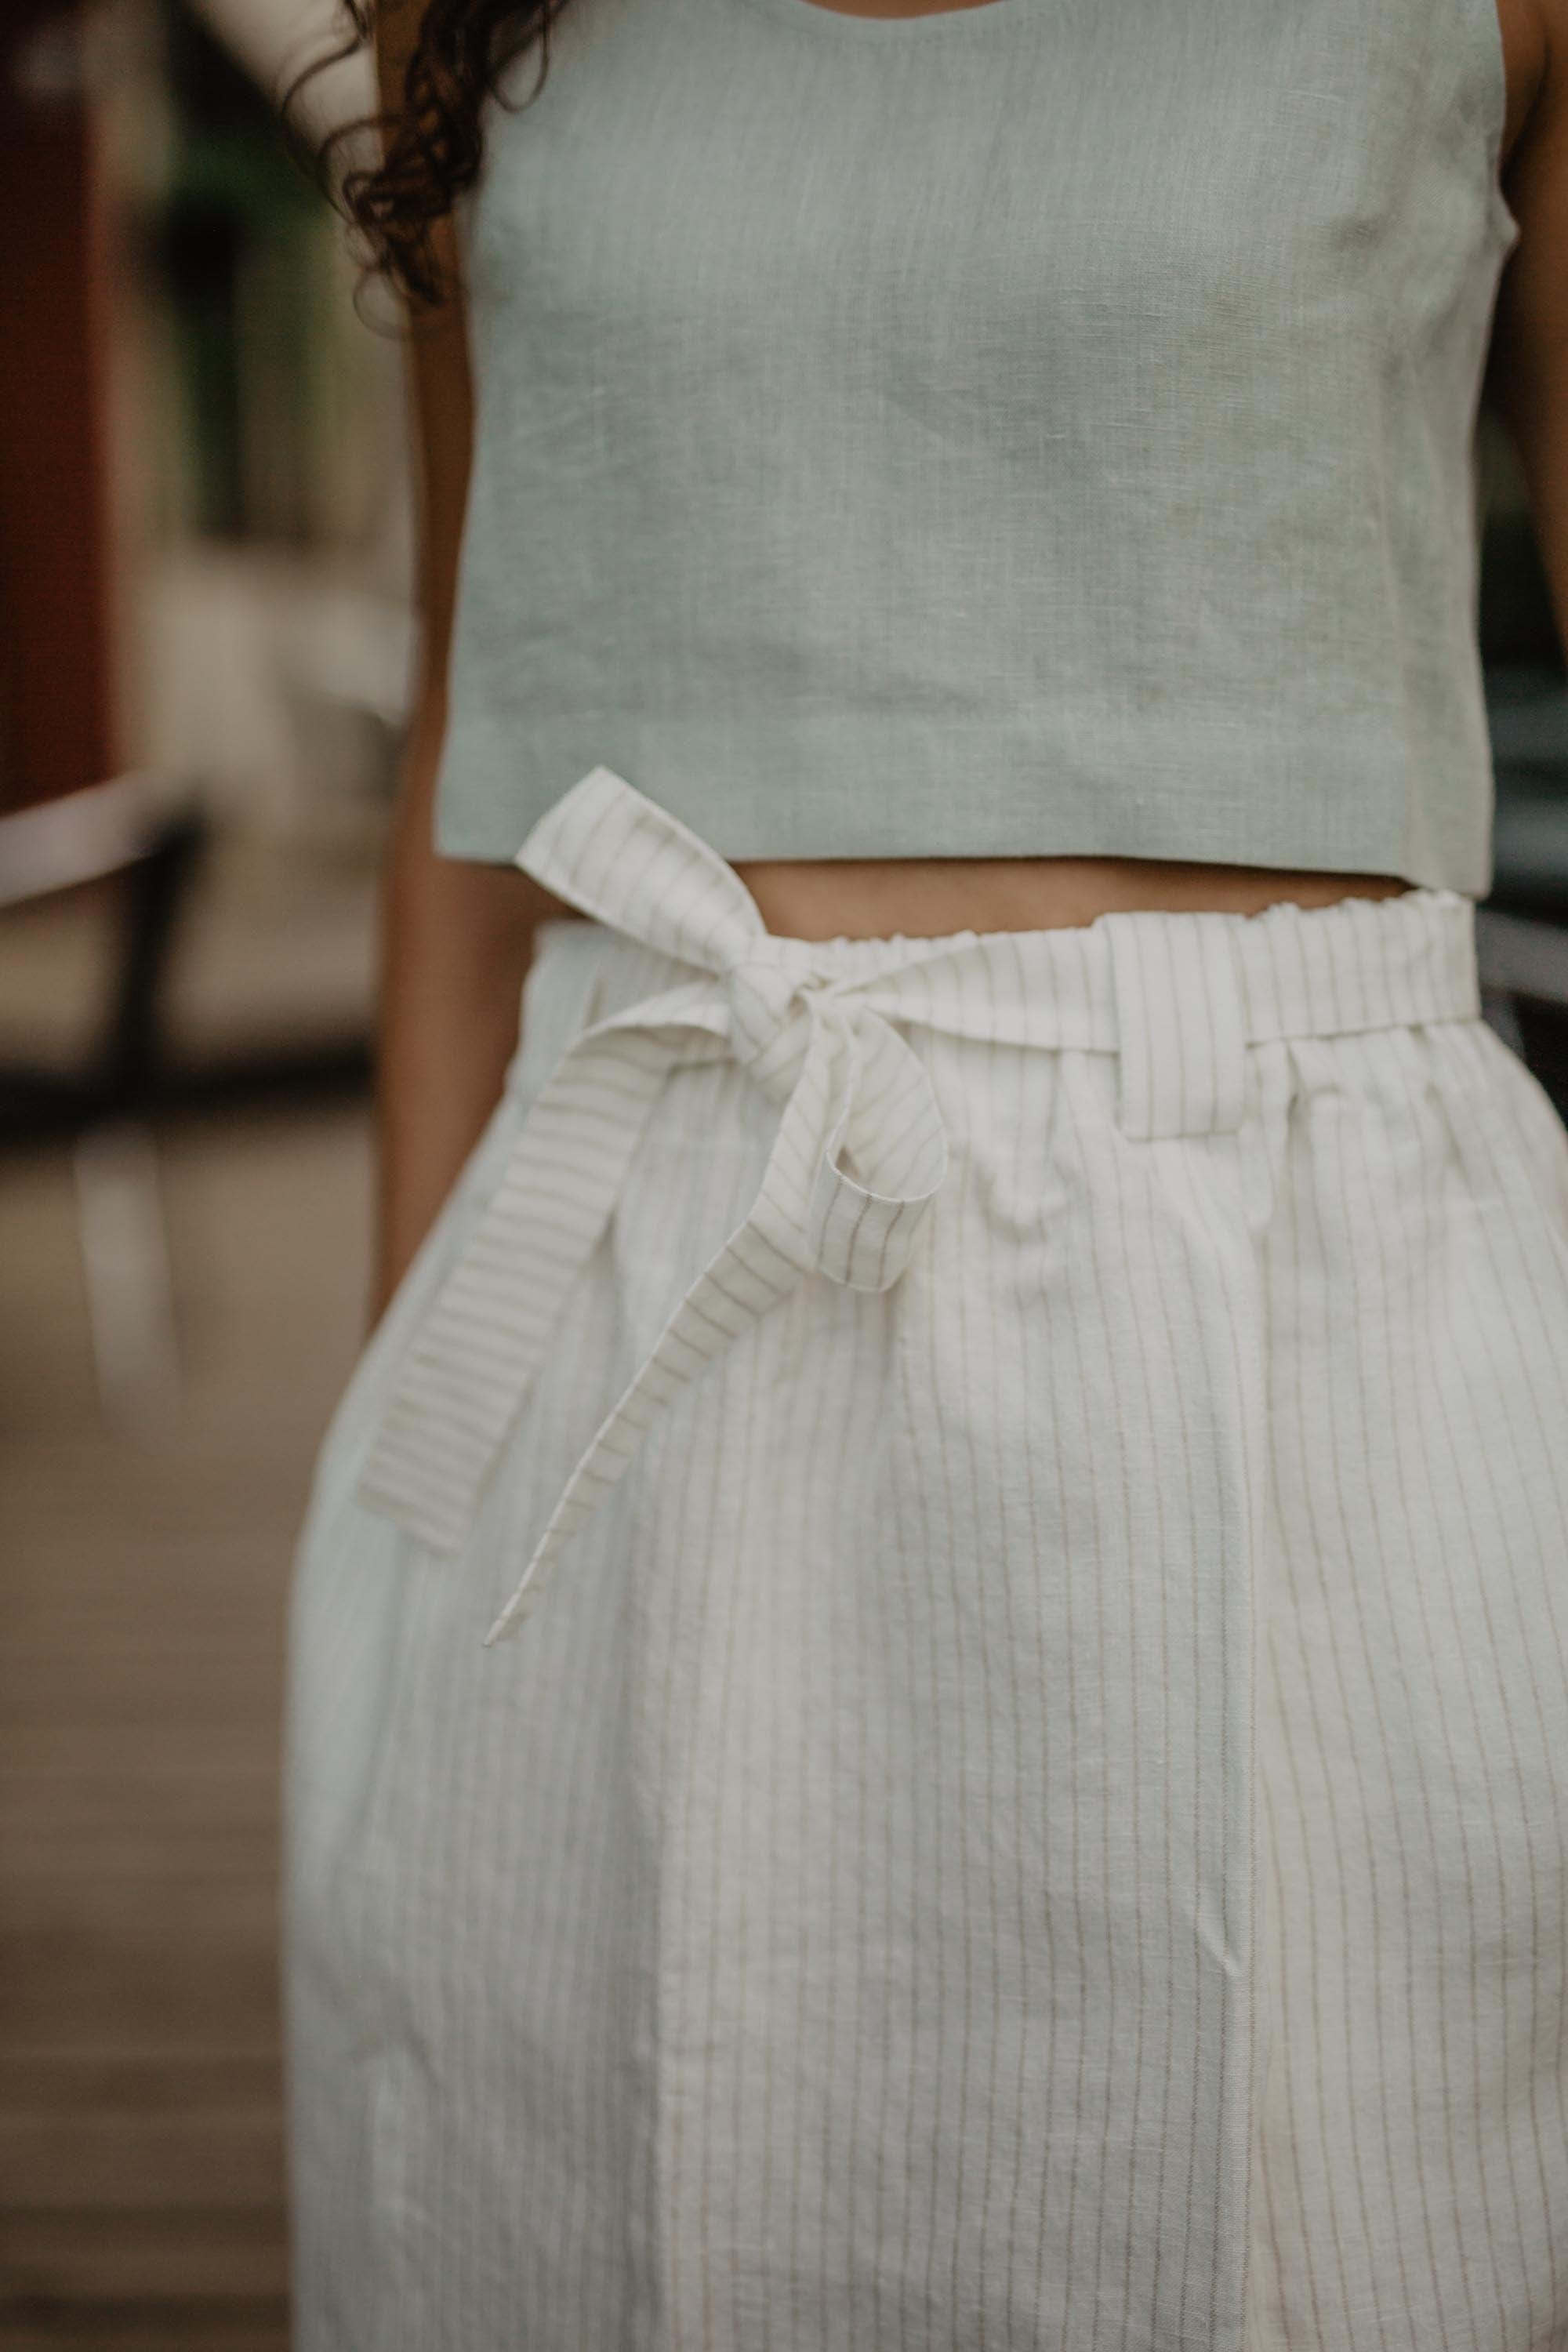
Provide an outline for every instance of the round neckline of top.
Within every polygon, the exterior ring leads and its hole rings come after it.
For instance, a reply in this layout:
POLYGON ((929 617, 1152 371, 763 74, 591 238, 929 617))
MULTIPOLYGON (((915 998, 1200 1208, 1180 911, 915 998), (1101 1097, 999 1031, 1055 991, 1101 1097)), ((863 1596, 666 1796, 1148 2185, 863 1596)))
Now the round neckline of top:
POLYGON ((968 5, 947 5, 923 13, 880 16, 824 5, 824 0, 746 0, 746 4, 779 19, 792 19, 799 25, 809 19, 822 19, 828 37, 890 40, 970 34, 976 20, 989 18, 1016 22, 1037 10, 1039 0, 971 0, 968 5))

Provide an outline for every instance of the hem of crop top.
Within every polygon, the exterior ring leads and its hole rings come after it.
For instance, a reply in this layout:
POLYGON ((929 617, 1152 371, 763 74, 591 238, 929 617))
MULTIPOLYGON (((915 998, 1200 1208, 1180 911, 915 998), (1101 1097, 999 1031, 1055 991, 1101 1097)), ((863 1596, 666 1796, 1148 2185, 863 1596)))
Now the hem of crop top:
MULTIPOLYGON (((1257 871, 1391 877, 1415 887, 1445 889, 1479 902, 1488 896, 1493 880, 1489 861, 1467 883, 1449 878, 1458 870, 1427 855, 1378 855, 1361 846, 1331 851, 1319 840, 1254 842, 1229 831, 1190 822, 1178 827, 1140 826, 1136 848, 1097 829, 1055 829, 1049 845, 1019 846, 1024 837, 1014 825, 979 834, 966 826, 962 843, 912 850, 906 844, 847 846, 841 841, 816 852, 762 836, 742 838, 735 847, 717 851, 729 863, 858 863, 1075 858, 1233 866, 1257 871)), ((529 826, 523 824, 513 845, 505 848, 487 831, 438 816, 433 847, 442 859, 490 866, 512 865, 529 826)), ((683 820, 716 850, 711 824, 704 831, 698 816, 686 814, 683 820)))
POLYGON ((1249 866, 1265 869, 1388 876, 1480 898, 1491 889, 1492 781, 1489 767, 1479 768, 1465 801, 1431 807, 1410 788, 1404 761, 1388 749, 1275 745, 1268 764, 1293 779, 1290 793, 1256 794, 1259 764, 1195 750, 1184 761, 1126 759, 1118 785, 1104 769, 1075 777, 1054 770, 1012 740, 949 744, 948 756, 921 763, 911 745, 890 744, 874 764, 795 740, 746 761, 712 746, 708 756, 635 743, 612 728, 562 742, 531 727, 506 758, 465 729, 450 733, 436 791, 433 845, 440 856, 488 863, 510 863, 533 823, 595 764, 606 764, 690 826, 728 861, 1092 856, 1249 866), (990 774, 996 782, 991 796, 974 782, 990 774), (835 772, 856 778, 848 788, 833 786, 835 772), (1201 800, 1182 789, 1190 775, 1201 800))

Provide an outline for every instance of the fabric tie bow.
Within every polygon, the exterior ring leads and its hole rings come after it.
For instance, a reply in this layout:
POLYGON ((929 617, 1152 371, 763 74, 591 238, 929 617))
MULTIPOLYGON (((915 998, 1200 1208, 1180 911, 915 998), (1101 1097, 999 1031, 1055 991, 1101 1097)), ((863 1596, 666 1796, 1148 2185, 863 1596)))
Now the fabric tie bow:
MULTIPOLYGON (((561 898, 702 975, 589 1024, 569 1046, 527 1113, 506 1170, 408 1349, 360 1483, 360 1499, 443 1552, 459 1549, 570 1296, 610 1223, 646 1122, 673 1067, 732 1055, 783 1111, 756 1197, 747 1215, 679 1299, 648 1353, 580 1457, 488 1643, 511 1632, 540 1595, 559 1556, 629 1466, 643 1435, 685 1385, 811 1273, 873 1293, 896 1283, 949 1161, 946 1132, 927 1068, 889 1020, 863 998, 884 973, 874 967, 847 978, 802 957, 802 941, 774 939, 738 875, 695 835, 608 769, 587 774, 532 829, 516 862, 561 898)), ((908 941, 895 952, 899 969, 911 964, 908 941)))

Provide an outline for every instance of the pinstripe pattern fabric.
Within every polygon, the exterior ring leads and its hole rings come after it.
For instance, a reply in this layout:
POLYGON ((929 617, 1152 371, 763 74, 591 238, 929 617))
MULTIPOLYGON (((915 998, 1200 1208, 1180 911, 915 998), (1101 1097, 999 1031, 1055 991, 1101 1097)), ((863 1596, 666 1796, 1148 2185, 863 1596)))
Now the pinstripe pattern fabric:
POLYGON ((340 1402, 300 1538, 291 1639, 287 1969, 300 2352, 766 2352, 1043 2347, 1106 2352, 1543 2352, 1568 2340, 1564 1957, 1568 1943, 1568 1139, 1535 1081, 1478 1015, 1471 902, 1441 890, 1249 917, 1131 913, 1077 930, 818 944, 767 938, 731 870, 620 780, 595 773, 529 844, 598 918, 542 931, 504 1100, 340 1402), (628 1453, 567 1529, 546 1594, 509 1643, 484 1646, 617 1401, 639 1394, 628 1453), (661 1358, 665 1338, 762 1202, 777 1245, 714 1343, 661 1358), (900 1241, 869 1283, 809 1203, 857 1184, 900 1241), (779 1143, 795 1107, 806 1162, 778 1189, 779 1143), (899 1107, 926 1122, 905 1166, 899 1107))

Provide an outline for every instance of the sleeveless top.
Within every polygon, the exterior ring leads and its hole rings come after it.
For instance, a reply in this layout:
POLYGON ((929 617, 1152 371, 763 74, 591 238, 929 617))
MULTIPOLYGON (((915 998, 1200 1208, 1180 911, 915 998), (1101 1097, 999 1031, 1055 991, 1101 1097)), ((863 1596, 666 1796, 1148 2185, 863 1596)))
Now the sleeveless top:
POLYGON ((451 856, 509 859, 536 818, 594 765, 610 765, 732 859, 1086 853, 1384 874, 1481 897, 1489 888, 1492 778, 1477 635, 1476 412, 1499 275, 1519 230, 1496 178, 1506 91, 1496 0, 1003 0, 921 19, 866 20, 799 0, 567 0, 541 90, 526 55, 487 110, 485 170, 461 213, 478 413, 435 821, 437 846, 451 856))

